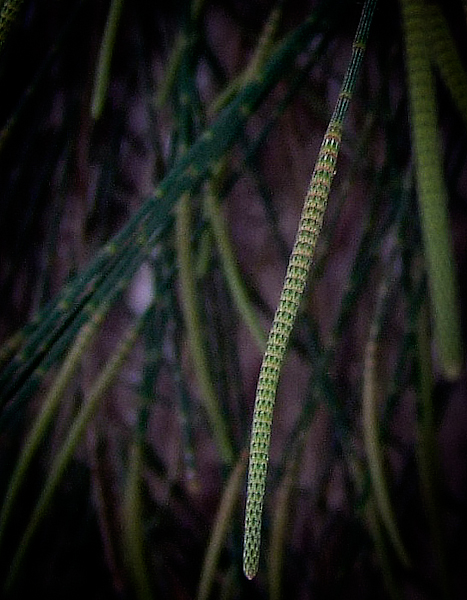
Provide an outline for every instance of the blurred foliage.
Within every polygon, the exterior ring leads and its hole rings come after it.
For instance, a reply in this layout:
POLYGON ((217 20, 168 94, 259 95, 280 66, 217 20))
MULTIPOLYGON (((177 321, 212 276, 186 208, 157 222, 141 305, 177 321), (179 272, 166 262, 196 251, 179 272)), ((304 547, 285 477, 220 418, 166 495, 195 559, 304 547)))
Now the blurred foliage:
MULTIPOLYGON (((440 361, 435 322, 419 208, 420 190, 413 107, 407 82, 402 4, 379 1, 362 70, 343 134, 343 145, 307 292, 294 330, 278 393, 265 510, 263 553, 257 578, 248 582, 241 570, 246 457, 255 390, 266 333, 272 321, 309 178, 348 63, 362 4, 338 0, 302 3, 176 1, 164 7, 140 1, 3 2, 0 14, 0 299, 0 449, 0 578, 3 597, 96 598, 462 598, 465 587, 467 480, 464 451, 467 435, 465 372, 449 380, 440 361)), ((425 58, 433 77, 431 114, 439 141, 436 157, 445 189, 461 317, 456 333, 465 340, 467 197, 465 87, 467 58, 465 5, 453 0, 438 9, 431 2, 424 8, 432 43, 425 58)))

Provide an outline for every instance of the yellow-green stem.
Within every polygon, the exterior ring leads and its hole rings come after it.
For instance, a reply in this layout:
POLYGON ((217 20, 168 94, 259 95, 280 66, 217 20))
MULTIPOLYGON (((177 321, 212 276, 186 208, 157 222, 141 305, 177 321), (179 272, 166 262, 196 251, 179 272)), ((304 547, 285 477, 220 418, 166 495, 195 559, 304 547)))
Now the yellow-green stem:
POLYGON ((124 556, 135 587, 136 595, 139 600, 151 600, 153 596, 151 588, 148 570, 146 563, 144 548, 144 533, 143 529, 141 491, 142 461, 142 443, 140 439, 135 439, 131 445, 127 479, 125 489, 123 508, 124 556))
POLYGON ((197 600, 208 600, 211 591, 220 555, 225 539, 232 524, 232 516, 240 496, 247 463, 247 452, 242 452, 238 461, 232 470, 227 482, 215 517, 207 550, 204 558, 200 581, 197 596, 197 600))
POLYGON ((429 527, 438 574, 442 597, 446 600, 451 597, 449 576, 440 514, 439 495, 440 472, 439 457, 437 451, 436 431, 433 402, 432 402, 434 383, 431 361, 430 332, 429 312, 428 307, 424 304, 421 309, 416 328, 417 344, 418 383, 417 388, 417 455, 421 490, 429 527))
POLYGON ((179 277, 181 284, 181 291, 182 307, 187 334, 188 342, 200 391, 214 438, 218 446, 223 462, 227 464, 232 464, 234 453, 227 426, 217 395, 210 371, 206 351, 198 302, 197 285, 195 274, 196 270, 193 263, 191 240, 191 219, 190 194, 184 194, 181 198, 177 207, 176 222, 176 239, 179 268, 179 277))
POLYGON ((110 75, 110 69, 114 46, 124 0, 112 0, 100 49, 97 68, 94 83, 94 87, 91 106, 91 112, 92 116, 95 120, 99 119, 102 113, 107 94, 110 75))
POLYGON ((31 430, 26 440, 10 481, 0 515, 0 546, 3 539, 7 522, 31 462, 45 434, 58 407, 64 392, 80 363, 81 357, 90 344, 106 313, 108 307, 103 306, 95 316, 81 330, 67 356, 43 404, 31 430))
POLYGON ((243 566, 246 577, 250 580, 256 575, 259 565, 262 517, 267 471, 273 412, 281 369, 285 358, 287 347, 305 290, 318 238, 322 227, 329 194, 335 173, 343 126, 363 58, 375 6, 377 0, 366 0, 353 44, 351 57, 332 116, 323 140, 305 199, 296 237, 289 261, 281 294, 267 342, 266 349, 260 371, 256 395, 250 444, 243 556, 243 566))
POLYGON ((430 1, 426 3, 425 8, 427 16, 428 37, 433 59, 440 72, 442 78, 450 92, 466 125, 467 123, 467 75, 447 23, 440 6, 435 2, 430 1))
POLYGON ((230 240, 229 234, 219 206, 214 186, 212 184, 208 186, 205 198, 205 204, 207 213, 216 243, 225 278, 235 303, 241 316, 248 327, 261 352, 265 350, 266 342, 266 335, 260 324, 258 317, 255 313, 248 296, 242 276, 238 267, 230 240))
POLYGON ((372 488, 376 504, 391 541, 399 559, 404 566, 408 567, 410 563, 407 552, 402 541, 397 524, 389 494, 384 465, 384 458, 380 438, 380 430, 378 422, 379 396, 377 370, 377 359, 378 339, 380 332, 381 311, 383 307, 383 300, 386 293, 386 286, 382 285, 375 314, 366 346, 364 364, 362 416, 363 425, 363 440, 370 473, 372 488))
POLYGON ((121 366, 131 350, 144 321, 143 316, 134 327, 130 328, 121 344, 108 363, 91 389, 87 399, 83 405, 73 423, 62 447, 53 460, 48 477, 34 510, 11 566, 7 584, 9 588, 13 584, 31 541, 37 529, 48 510, 54 494, 90 421, 95 413, 104 394, 120 370, 121 366))
POLYGON ((460 331, 460 321, 457 279, 454 262, 447 203, 447 195, 443 174, 443 159, 437 125, 436 93, 430 58, 431 54, 426 26, 427 16, 424 3, 420 0, 401 0, 401 4, 406 40, 406 61, 410 103, 410 117, 420 215, 430 290, 432 315, 440 365, 445 377, 451 380, 458 377, 462 369, 463 353, 460 331))

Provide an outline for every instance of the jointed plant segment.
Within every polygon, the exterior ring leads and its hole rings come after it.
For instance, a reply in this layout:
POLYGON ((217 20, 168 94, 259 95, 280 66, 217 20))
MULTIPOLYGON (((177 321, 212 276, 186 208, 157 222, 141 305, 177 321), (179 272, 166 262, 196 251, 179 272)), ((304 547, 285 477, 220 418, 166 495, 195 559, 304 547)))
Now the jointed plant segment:
POLYGON ((444 182, 441 147, 438 132, 435 87, 430 56, 430 39, 427 35, 426 23, 430 22, 423 2, 416 0, 402 0, 401 5, 406 37, 406 53, 407 71, 410 99, 410 114, 420 216, 430 288, 434 332, 441 366, 447 379, 455 379, 461 373, 463 354, 460 332, 459 305, 447 207, 447 193, 444 182))
POLYGON ((243 558, 244 573, 250 580, 254 577, 258 569, 262 514, 266 480, 273 411, 280 374, 288 343, 304 292, 318 237, 321 230, 328 198, 335 171, 341 139, 343 123, 356 82, 363 56, 376 1, 370 0, 365 3, 355 38, 350 62, 335 109, 324 137, 305 200, 296 238, 289 262, 281 295, 274 318, 260 372, 256 396, 250 446, 243 558))
POLYGON ((106 98, 110 73, 110 68, 115 40, 123 6, 123 0, 112 0, 99 55, 99 59, 95 75, 94 88, 91 106, 91 114, 96 121, 101 116, 106 98))
POLYGON ((245 524, 244 557, 244 570, 247 577, 251 579, 256 573, 258 568, 261 518, 266 479, 273 411, 281 366, 284 361, 287 345, 305 288, 315 246, 322 225, 327 199, 334 174, 340 140, 341 125, 331 123, 323 142, 316 167, 301 217, 297 236, 287 270, 284 286, 268 339, 266 350, 261 368, 257 389, 250 446, 250 456, 245 524))

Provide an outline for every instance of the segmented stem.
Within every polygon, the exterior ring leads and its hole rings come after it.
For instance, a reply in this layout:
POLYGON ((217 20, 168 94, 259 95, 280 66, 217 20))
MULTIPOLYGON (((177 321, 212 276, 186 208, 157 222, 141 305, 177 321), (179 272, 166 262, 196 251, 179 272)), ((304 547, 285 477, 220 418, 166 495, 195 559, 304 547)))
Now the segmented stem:
POLYGON ((318 237, 322 227, 327 201, 334 176, 341 139, 343 123, 356 82, 363 55, 376 0, 366 0, 354 42, 351 58, 333 114, 323 140, 305 199, 296 237, 286 273, 284 284, 274 318, 260 372, 256 395, 250 446, 243 558, 243 566, 246 577, 252 579, 258 570, 262 514, 266 480, 273 411, 280 374, 287 346, 305 289, 318 237))
POLYGON ((245 524, 244 555, 244 572, 249 579, 253 578, 258 569, 261 519, 265 489, 273 411, 280 374, 290 336, 305 289, 314 251, 322 225, 328 197, 335 170, 341 136, 341 127, 332 121, 324 138, 306 198, 300 221, 296 239, 288 265, 282 292, 269 335, 267 345, 258 380, 251 437, 245 524))
POLYGON ((438 133, 434 78, 429 58, 430 50, 425 23, 427 15, 424 3, 419 0, 401 0, 401 5, 406 37, 406 57, 408 84, 410 96, 410 113, 420 215, 430 290, 434 330, 441 367, 447 379, 455 379, 461 371, 463 359, 456 274, 453 257, 447 203, 447 192, 444 184, 441 145, 438 133))

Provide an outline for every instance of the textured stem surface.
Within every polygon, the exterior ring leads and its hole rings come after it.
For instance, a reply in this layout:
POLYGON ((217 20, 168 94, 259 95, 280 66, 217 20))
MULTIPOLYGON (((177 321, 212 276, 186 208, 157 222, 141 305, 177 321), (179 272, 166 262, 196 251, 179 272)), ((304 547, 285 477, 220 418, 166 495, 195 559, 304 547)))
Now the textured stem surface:
POLYGON ((335 172, 344 119, 353 93, 363 56, 376 1, 366 0, 353 45, 352 55, 330 123, 324 137, 306 196, 295 241, 287 269, 283 287, 270 332, 260 372, 256 395, 250 446, 243 557, 243 566, 246 577, 251 580, 257 572, 259 563, 261 528, 273 412, 280 373, 285 357, 287 346, 305 289, 316 245, 322 226, 328 198, 335 172))
POLYGON ((256 396, 251 437, 245 526, 244 557, 244 572, 249 579, 253 578, 258 569, 261 519, 265 488, 272 421, 272 415, 281 368, 300 303, 305 289, 315 247, 322 225, 328 196, 335 170, 341 133, 341 127, 332 122, 325 136, 305 201, 293 250, 290 258, 280 299, 274 318, 260 372, 256 396))
POLYGON ((434 330, 440 364, 446 378, 453 379, 458 377, 462 368, 463 354, 460 332, 460 319, 456 272, 454 263, 447 203, 447 193, 444 182, 441 146, 438 131, 435 82, 430 61, 429 39, 426 28, 427 15, 424 3, 419 0, 402 0, 401 5, 406 37, 406 63, 410 101, 410 114, 420 216, 429 282, 434 330))

